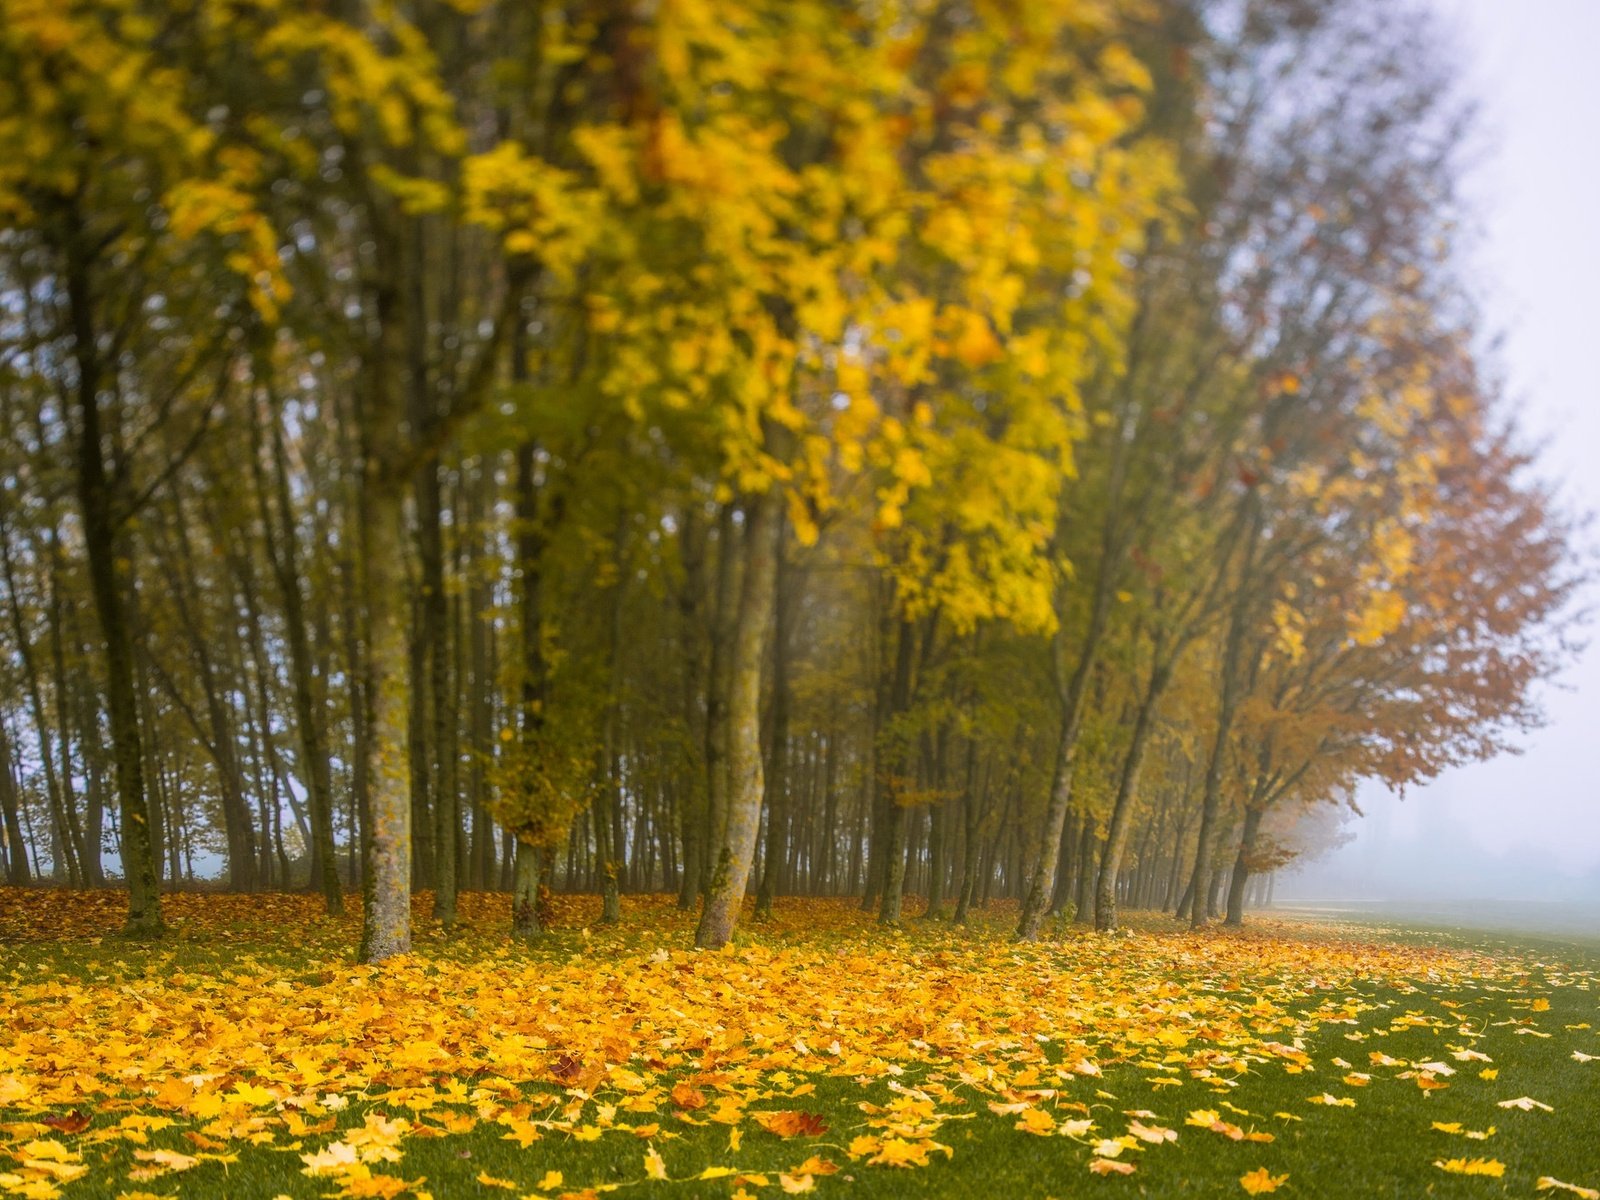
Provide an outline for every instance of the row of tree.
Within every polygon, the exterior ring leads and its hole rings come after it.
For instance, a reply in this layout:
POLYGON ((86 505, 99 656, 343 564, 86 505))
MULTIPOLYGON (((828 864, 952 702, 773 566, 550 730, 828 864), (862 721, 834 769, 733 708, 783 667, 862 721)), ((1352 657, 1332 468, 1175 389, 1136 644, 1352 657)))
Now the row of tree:
POLYGON ((1498 410, 1451 250, 1462 117, 1425 21, 1371 0, 1143 4, 1135 0, 817 0, 330 3, 302 9, 265 0, 0 0, 0 647, 0 798, 8 878, 103 884, 109 850, 129 891, 131 931, 159 932, 161 886, 223 869, 229 887, 364 888, 364 959, 407 950, 414 887, 451 923, 459 888, 509 887, 516 935, 538 932, 540 883, 600 890, 614 919, 621 890, 675 889, 711 948, 730 939, 745 894, 854 893, 894 923, 909 891, 958 919, 996 893, 1020 897, 1019 938, 1063 910, 1110 929, 1122 904, 1238 920, 1253 876, 1327 840, 1332 810, 1365 778, 1401 787, 1494 752, 1535 718, 1529 688, 1560 662, 1572 589, 1571 536, 1498 410))

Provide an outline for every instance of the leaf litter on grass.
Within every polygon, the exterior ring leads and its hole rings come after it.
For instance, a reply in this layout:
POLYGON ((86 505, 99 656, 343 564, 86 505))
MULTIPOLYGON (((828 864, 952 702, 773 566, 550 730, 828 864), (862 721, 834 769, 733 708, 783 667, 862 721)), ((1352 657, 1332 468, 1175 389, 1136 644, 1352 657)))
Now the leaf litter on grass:
MULTIPOLYGON (((1267 1072, 1313 1079, 1300 1112, 1274 1112, 1271 1123, 1329 1120, 1358 1103, 1344 1088, 1478 1089, 1484 1111, 1548 1109, 1534 1097, 1498 1098, 1479 1042, 1482 1026, 1422 1001, 1426 989, 1493 989, 1515 1027, 1536 1033, 1550 987, 1594 984, 1593 974, 1458 948, 1411 944, 1356 931, 1267 919, 1246 933, 1159 928, 1017 945, 992 932, 880 933, 844 901, 789 900, 753 940, 718 954, 673 949, 685 939, 666 903, 639 897, 633 927, 533 954, 498 939, 494 897, 468 898, 469 925, 452 940, 373 968, 348 962, 348 923, 316 917, 306 898, 211 896, 174 906, 192 944, 73 959, 107 914, 98 894, 79 913, 76 894, 55 893, 57 954, 0 950, 8 1020, 0 1038, 0 1193, 48 1200, 101 1173, 115 1173, 128 1194, 259 1147, 285 1151, 306 1180, 331 1197, 424 1196, 439 1185, 404 1168, 406 1150, 419 1142, 491 1134, 526 1156, 520 1180, 478 1171, 480 1187, 537 1196, 593 1196, 629 1182, 710 1184, 729 1195, 845 1188, 857 1170, 919 1170, 952 1158, 958 1123, 1000 1120, 1022 1140, 1049 1139, 1098 1176, 1134 1175, 1145 1155, 1182 1155, 1191 1138, 1214 1136, 1269 1155, 1276 1136, 1247 1104, 1251 1087, 1267 1072), (1410 1061, 1374 1049, 1360 1073, 1343 1057, 1318 1070, 1318 1037, 1364 1038, 1419 1028, 1447 1033, 1451 1060, 1410 1061), (583 1180, 550 1169, 540 1143, 609 1143, 629 1139, 632 1177, 583 1180), (1173 1104, 1167 1112, 1119 1108, 1104 1073, 1131 1070, 1173 1104), (674 1142, 720 1126, 728 1131, 722 1161, 692 1171, 674 1142), (1416 1010, 1397 1013, 1367 998, 1374 986, 1419 998, 1416 1010), (298 956, 286 953, 285 913, 298 920, 298 956), (822 1104, 818 1084, 856 1099, 822 1104), (751 1167, 751 1148, 785 1169, 751 1167)), ((49 943, 36 894, 0 893, 0 936, 49 943)), ((1442 1155, 1418 1148, 1420 1169, 1498 1177, 1506 1167, 1494 1157, 1442 1155)), ((1295 1187, 1285 1170, 1241 1159, 1233 1176, 1250 1195, 1295 1187)), ((1495 1131, 1433 1121, 1427 1137, 1488 1139, 1495 1131)), ((1587 1186, 1540 1177, 1539 1186, 1586 1194, 1587 1186)))

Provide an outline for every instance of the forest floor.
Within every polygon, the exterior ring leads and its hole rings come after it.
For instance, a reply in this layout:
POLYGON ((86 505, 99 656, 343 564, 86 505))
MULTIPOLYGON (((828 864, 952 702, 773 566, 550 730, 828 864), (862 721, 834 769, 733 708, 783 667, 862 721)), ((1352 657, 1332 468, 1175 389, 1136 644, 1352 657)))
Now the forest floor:
POLYGON ((597 900, 556 897, 556 927, 532 950, 507 943, 504 896, 464 895, 461 926, 447 938, 419 918, 416 952, 375 968, 351 963, 358 916, 330 919, 306 896, 169 895, 170 935, 155 945, 120 941, 117 894, 0 890, 0 1197, 599 1196, 758 1197, 810 1192, 864 1197, 1233 1196, 1600 1196, 1600 1085, 1600 959, 1588 948, 1352 923, 1256 916, 1244 931, 1187 932, 1165 918, 1136 916, 1115 936, 1062 928, 1035 946, 1008 941, 1012 912, 996 905, 965 930, 919 919, 885 932, 849 902, 781 899, 773 919, 747 922, 727 953, 688 951, 694 924, 665 898, 625 897, 622 923, 599 928, 597 900))

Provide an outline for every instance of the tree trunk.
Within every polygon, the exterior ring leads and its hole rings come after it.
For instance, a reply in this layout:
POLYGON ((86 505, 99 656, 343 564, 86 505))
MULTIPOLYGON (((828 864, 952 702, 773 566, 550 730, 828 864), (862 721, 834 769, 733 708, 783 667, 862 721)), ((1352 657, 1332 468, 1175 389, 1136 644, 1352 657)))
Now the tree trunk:
POLYGON ((301 781, 306 789, 310 829, 309 860, 310 886, 321 892, 328 915, 342 914, 342 891, 335 862, 332 791, 326 733, 326 706, 317 691, 300 584, 298 541, 290 498, 287 457, 281 427, 274 414, 270 414, 273 491, 278 529, 272 530, 265 479, 258 479, 263 521, 268 531, 269 558, 282 602, 292 684, 292 698, 301 756, 301 781))
POLYGON ((963 821, 963 851, 960 880, 953 920, 956 924, 966 924, 977 881, 981 851, 981 802, 977 781, 977 740, 969 737, 964 784, 961 799, 961 810, 963 821))
POLYGON ((1070 901, 1073 893, 1075 857, 1073 851, 1077 843, 1079 822, 1075 818, 1064 824, 1059 850, 1056 877, 1049 913, 1053 917, 1061 916, 1070 901))
POLYGON ((702 679, 701 637, 705 604, 705 541, 699 513, 692 500, 684 515, 679 540, 684 580, 678 598, 683 664, 683 688, 682 697, 684 728, 689 731, 702 730, 700 761, 688 754, 688 776, 677 791, 677 812, 683 849, 677 906, 682 911, 692 908, 702 893, 709 815, 707 796, 709 777, 703 758, 710 739, 700 711, 702 679))
POLYGON ((730 660, 727 722, 729 769, 725 832, 717 846, 712 881, 696 935, 696 946, 717 950, 731 940, 754 858, 764 786, 760 732, 761 667, 773 612, 777 567, 777 537, 782 497, 774 486, 747 505, 743 575, 730 660))
POLYGON ((1123 765, 1102 859, 1095 897, 1095 929, 1102 932, 1115 929, 1117 921, 1116 885, 1123 855, 1131 827, 1132 808, 1144 757, 1155 726, 1155 713, 1162 694, 1172 675, 1176 654, 1164 657, 1164 648, 1158 643, 1155 651, 1156 659, 1136 716, 1134 727, 1123 765))
POLYGON ((31 879, 27 858, 27 846, 24 840, 19 815, 18 796, 9 735, 3 719, 0 719, 0 813, 3 817, 3 828, 6 846, 6 881, 13 886, 26 886, 31 879))
POLYGON ((1235 927, 1242 926, 1245 887, 1250 877, 1250 863, 1255 852, 1258 836, 1264 813, 1263 809, 1251 808, 1246 811, 1243 822, 1240 845, 1233 867, 1228 893, 1225 925, 1235 927))
MULTIPOLYGON (((1252 587, 1253 564, 1262 521, 1259 498, 1252 488, 1245 502, 1251 506, 1248 538, 1219 669, 1220 689, 1217 717, 1203 787, 1200 823, 1193 877, 1196 893, 1213 871, 1211 858, 1215 827, 1221 801, 1221 777, 1239 701, 1241 661, 1248 617, 1255 599, 1252 587)), ((1211 914, 1198 903, 1191 907, 1191 927, 1199 928, 1211 914)))
POLYGON ((411 949, 411 803, 408 683, 407 589, 404 568, 405 543, 404 494, 409 481, 403 461, 406 444, 405 408, 397 391, 396 366, 407 359, 403 348, 395 344, 403 332, 398 316, 399 301, 387 253, 380 260, 380 277, 373 292, 379 336, 362 368, 367 389, 360 422, 358 575, 359 615, 364 618, 365 770, 366 805, 362 817, 364 922, 359 958, 371 964, 411 949))
POLYGON ((89 266, 84 254, 82 231, 75 230, 67 242, 67 289, 77 371, 75 398, 79 416, 77 455, 77 491, 82 513, 84 546, 106 666, 107 701, 122 831, 122 860, 130 898, 125 932, 141 936, 159 936, 163 931, 159 892, 159 873, 150 832, 130 640, 122 599, 128 582, 119 577, 116 516, 112 486, 105 467, 99 395, 103 369, 95 338, 89 266))
POLYGON ((765 791, 766 799, 767 834, 763 869, 755 906, 756 916, 770 916, 782 864, 787 812, 790 689, 789 645, 797 599, 789 595, 793 580, 787 564, 784 514, 780 507, 776 543, 773 680, 770 716, 770 743, 765 791))
POLYGON ((441 518, 442 501, 438 465, 429 462, 421 471, 417 484, 419 558, 421 567, 421 616, 427 631, 428 672, 427 691, 431 700, 431 744, 435 769, 432 809, 433 880, 435 892, 432 916, 448 928, 456 921, 458 847, 460 819, 457 764, 455 746, 457 716, 451 672, 449 603, 445 588, 441 518))
POLYGON ((512 888, 512 919, 511 934, 514 939, 525 942, 535 941, 542 931, 538 907, 538 890, 540 879, 540 849, 518 839, 515 843, 515 852, 512 888))
MULTIPOLYGON (((901 794, 906 790, 906 756, 903 749, 896 749, 887 756, 888 765, 886 774, 880 774, 877 785, 882 794, 885 814, 882 858, 883 890, 879 913, 879 924, 892 925, 899 923, 902 913, 903 889, 906 866, 906 831, 908 811, 901 794)), ((907 711, 910 701, 915 628, 911 621, 900 619, 898 627, 894 672, 888 704, 890 721, 907 711)))
MULTIPOLYGON (((30 639, 24 624, 8 538, 4 529, 0 527, 0 562, 7 587, 11 623, 23 669, 23 675, 36 732, 45 779, 47 800, 53 813, 63 812, 52 747, 52 743, 30 639)), ((13 883, 28 883, 28 865, 15 810, 16 798, 14 786, 9 798, 13 806, 6 814, 8 836, 12 836, 15 853, 9 863, 9 873, 13 883)))
POLYGON ((1086 814, 1078 852, 1077 882, 1074 919, 1076 923, 1087 924, 1093 922, 1096 849, 1100 842, 1096 821, 1086 814))
POLYGON ((407 696, 408 658, 403 560, 405 535, 402 496, 393 482, 373 477, 378 465, 369 461, 368 478, 364 481, 360 548, 362 590, 367 621, 366 678, 367 711, 366 750, 368 801, 363 838, 365 844, 363 884, 364 922, 359 959, 370 964, 410 950, 411 846, 412 798, 410 794, 409 729, 407 696))
POLYGON ((708 893, 718 848, 726 844, 729 779, 729 730, 732 677, 731 662, 738 606, 740 602, 736 559, 738 534, 733 519, 733 502, 722 504, 718 520, 718 562, 710 630, 710 656, 708 676, 704 759, 707 779, 707 804, 706 823, 702 837, 706 850, 701 862, 702 877, 699 884, 702 894, 708 893))
POLYGON ((1091 675, 1107 623, 1116 575, 1113 559, 1115 543, 1114 512, 1109 515, 1089 624, 1065 696, 1057 740, 1051 787, 1040 844, 1040 850, 1019 915, 1015 938, 1020 941, 1034 941, 1053 899, 1063 834, 1071 804, 1074 763, 1091 675))
POLYGON ((600 876, 603 924, 616 924, 620 919, 620 888, 623 865, 623 839, 618 825, 621 803, 621 752, 619 743, 621 710, 621 649, 624 593, 626 575, 623 540, 626 531, 623 525, 617 532, 615 542, 615 581, 610 589, 607 640, 607 694, 603 722, 600 770, 600 787, 594 806, 596 841, 596 865, 600 876))

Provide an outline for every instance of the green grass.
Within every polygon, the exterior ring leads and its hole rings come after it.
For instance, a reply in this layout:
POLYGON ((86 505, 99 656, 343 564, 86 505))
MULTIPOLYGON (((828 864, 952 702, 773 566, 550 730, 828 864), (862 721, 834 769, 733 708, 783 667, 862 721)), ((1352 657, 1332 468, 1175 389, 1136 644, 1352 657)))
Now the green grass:
MULTIPOLYGON (((525 1150, 487 1120, 465 1135, 404 1139, 402 1161, 374 1167, 425 1184, 434 1197, 531 1195, 548 1170, 564 1173, 564 1191, 621 1184, 618 1195, 727 1197, 733 1183, 693 1179, 708 1166, 769 1173, 768 1187, 747 1186, 752 1193, 781 1196, 777 1176, 816 1152, 840 1165, 838 1175, 816 1177, 817 1194, 864 1197, 1243 1196, 1239 1176, 1260 1167, 1289 1179, 1277 1195, 1300 1197, 1531 1196, 1541 1175, 1600 1188, 1600 1062, 1576 1063, 1573 1050, 1600 1056, 1600 960, 1582 945, 1491 933, 1439 932, 1343 924, 1309 938, 1356 938, 1479 949, 1514 967, 1494 979, 1355 981, 1332 991, 1309 988, 1297 1017, 1334 1001, 1350 1004, 1349 1023, 1322 1021, 1303 1047, 1310 1069, 1289 1074, 1278 1061, 1253 1068, 1228 1086, 1178 1073, 1178 1086, 1153 1086, 1159 1072, 1124 1061, 1061 1097, 1066 1104, 1087 1104, 1108 1137, 1121 1132, 1127 1110, 1147 1110, 1180 1134, 1176 1143, 1122 1154, 1137 1173, 1098 1179, 1086 1172, 1086 1147, 1070 1138, 1023 1135, 942 1064, 908 1064, 903 1074, 863 1082, 821 1073, 793 1075, 816 1089, 799 1100, 783 1100, 779 1086, 761 1107, 797 1107, 822 1114, 831 1129, 819 1137, 778 1138, 745 1121, 739 1151, 730 1150, 728 1125, 691 1125, 671 1115, 626 1115, 630 1122, 659 1121, 662 1132, 647 1142, 614 1132, 587 1143, 553 1130, 525 1150), (895 1096, 890 1080, 904 1087, 943 1082, 969 1102, 937 1135, 953 1152, 913 1171, 870 1165, 845 1153, 852 1137, 871 1132, 859 1102, 887 1105, 895 1096), (1427 1092, 1368 1061, 1374 1051, 1405 1062, 1443 1061, 1458 1069, 1446 1088, 1427 1092), (1219 1109, 1227 1122, 1275 1135, 1271 1144, 1238 1141, 1183 1123, 1194 1109, 1219 1109), (1503 1178, 1461 1177, 1437 1169, 1433 1160, 1482 1156, 1505 1163, 1503 1178), (674 1182, 644 1182, 643 1156, 651 1145, 662 1155, 674 1182), (1492 1058, 1498 1079, 1481 1080, 1482 1062, 1457 1062, 1450 1053, 1463 1045, 1492 1058), (1433 1121, 1497 1131, 1483 1142, 1435 1131, 1433 1121), (1554 1111, 1504 1110, 1498 1100, 1533 1096, 1554 1111), (1365 1088, 1345 1085, 1337 1057, 1373 1077, 1365 1088), (1323 1092, 1354 1098, 1356 1107, 1326 1107, 1307 1102, 1323 1092), (476 1183, 479 1172, 516 1182, 515 1193, 476 1183)), ((291 985, 325 979, 327 944, 224 923, 149 948, 84 937, 0 946, 0 981, 72 980, 109 991, 149 973, 225 977, 257 962, 272 967, 291 985)), ((134 1146, 122 1141, 80 1144, 90 1173, 60 1189, 67 1200, 149 1194, 270 1200, 335 1194, 333 1181, 302 1175, 299 1154, 328 1144, 332 1133, 296 1144, 229 1145, 239 1157, 139 1183, 128 1182, 134 1146)), ((597 938, 569 928, 516 960, 531 972, 584 956, 617 961, 662 943, 664 915, 648 912, 597 938)), ((906 954, 932 953, 975 937, 1002 943, 1006 922, 1002 915, 967 933, 924 922, 892 935, 906 954)), ((469 962, 499 946, 491 932, 453 940, 422 939, 423 956, 469 962)), ((838 935, 779 925, 749 928, 747 942, 805 946, 838 935)), ((1250 980, 1219 977, 1202 967, 1174 981, 1196 995, 1252 985, 1250 980)), ((336 1117, 339 1130, 357 1127, 372 1111, 416 1116, 374 1097, 357 1098, 336 1117)), ((194 1152, 180 1125, 151 1134, 149 1146, 194 1152)), ((568 1101, 555 1086, 528 1087, 538 1110, 568 1101)), ((0 1125, 36 1120, 39 1114, 0 1108, 0 1125)), ((7 1072, 8 1038, 0 1027, 0 1078, 7 1072)), ((88 1135, 125 1114, 96 1114, 88 1135)), ((0 1197, 6 1193, 5 1159, 0 1157, 0 1197)))

